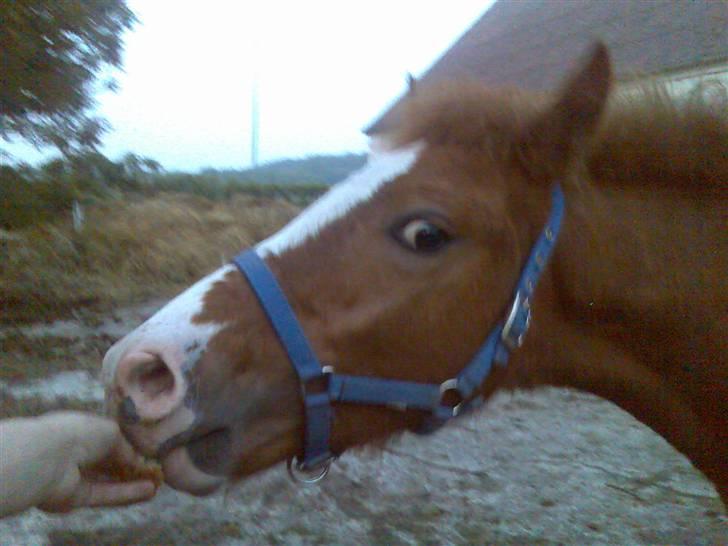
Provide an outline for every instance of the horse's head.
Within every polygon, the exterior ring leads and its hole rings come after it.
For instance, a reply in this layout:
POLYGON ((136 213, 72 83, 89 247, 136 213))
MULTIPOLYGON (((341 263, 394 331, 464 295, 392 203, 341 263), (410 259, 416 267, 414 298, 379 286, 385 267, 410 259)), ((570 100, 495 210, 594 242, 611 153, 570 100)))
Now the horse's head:
MULTIPOLYGON (((455 376, 471 359, 492 326, 504 316, 523 263, 549 212, 550 185, 568 172, 580 143, 594 131, 607 95, 611 71, 605 49, 599 46, 584 66, 567 83, 555 103, 548 105, 518 93, 495 93, 471 84, 416 90, 389 139, 391 150, 373 156, 368 165, 334 188, 281 231, 256 247, 278 280, 319 360, 339 373, 433 383, 455 376)), ((214 490, 226 477, 248 475, 301 452, 304 423, 300 381, 245 277, 233 266, 226 266, 194 285, 108 351, 104 361, 110 404, 133 443, 148 455, 161 455, 167 480, 177 488, 201 494, 214 490)), ((336 404, 330 445, 335 452, 420 424, 424 413, 374 405, 336 404)))

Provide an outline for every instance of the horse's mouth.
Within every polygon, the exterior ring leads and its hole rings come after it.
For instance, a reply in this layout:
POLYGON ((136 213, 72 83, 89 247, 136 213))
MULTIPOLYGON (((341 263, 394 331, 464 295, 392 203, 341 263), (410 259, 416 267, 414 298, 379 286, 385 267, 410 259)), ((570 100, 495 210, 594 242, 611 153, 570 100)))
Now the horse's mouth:
POLYGON ((226 427, 207 432, 194 437, 184 445, 189 453, 191 459, 198 468, 203 471, 212 475, 226 475, 230 472, 231 450, 232 442, 230 429, 226 427))
POLYGON ((203 430, 193 426, 166 439, 159 443, 158 434, 143 425, 121 426, 126 439, 136 452, 143 456, 145 460, 157 462, 161 465, 165 483, 177 490, 199 496, 209 495, 221 487, 227 479, 226 462, 230 460, 230 434, 228 428, 218 428, 210 430, 203 430))
POLYGON ((162 466, 165 482, 173 488, 197 496, 205 496, 214 493, 226 482, 226 477, 211 475, 199 469, 190 456, 188 449, 181 445, 169 452, 162 460, 162 466))
POLYGON ((231 434, 228 428, 224 427, 211 430, 187 430, 172 437, 162 443, 157 451, 156 458, 161 462, 166 483, 176 489, 196 495, 208 495, 217 490, 226 480, 229 465, 231 448, 231 434))

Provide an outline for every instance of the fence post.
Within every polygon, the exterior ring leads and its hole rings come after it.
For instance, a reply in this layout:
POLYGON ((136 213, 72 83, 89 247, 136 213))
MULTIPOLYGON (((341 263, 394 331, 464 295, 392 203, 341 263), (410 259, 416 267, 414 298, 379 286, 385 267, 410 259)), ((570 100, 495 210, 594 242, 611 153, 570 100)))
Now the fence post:
POLYGON ((73 227, 75 232, 80 233, 83 227, 84 219, 84 212, 82 207, 78 200, 73 200, 72 211, 73 227))

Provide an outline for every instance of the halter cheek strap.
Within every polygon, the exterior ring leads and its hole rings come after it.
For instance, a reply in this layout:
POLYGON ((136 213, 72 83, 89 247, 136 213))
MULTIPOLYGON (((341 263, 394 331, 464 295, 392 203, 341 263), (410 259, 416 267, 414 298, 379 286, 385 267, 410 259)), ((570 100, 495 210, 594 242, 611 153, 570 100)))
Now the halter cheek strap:
POLYGON ((414 409, 429 412, 430 416, 425 422, 421 432, 428 433, 439 428, 444 422, 482 404, 482 399, 474 395, 489 374, 494 362, 505 365, 510 351, 520 347, 530 323, 532 294, 553 250, 562 222, 564 211, 564 196, 559 186, 555 185, 552 194, 552 209, 546 225, 529 255, 515 289, 510 311, 505 321, 496 324, 470 363, 457 377, 449 379, 438 385, 408 381, 338 374, 329 366, 322 366, 312 349, 295 315, 274 275, 254 250, 248 250, 235 257, 233 262, 247 279, 299 378, 305 413, 305 431, 303 457, 295 464, 300 470, 310 470, 324 466, 324 472, 335 455, 330 451, 330 438, 333 413, 332 403, 352 403, 385 406, 400 410, 414 409), (445 402, 446 398, 457 398, 456 404, 445 402))
POLYGON ((304 405, 306 428, 303 465, 308 468, 314 467, 331 458, 329 443, 332 412, 328 392, 309 392, 308 385, 314 380, 323 378, 330 373, 320 363, 313 351, 296 317, 275 277, 265 263, 254 250, 249 250, 234 258, 233 262, 247 278, 288 356, 291 363, 299 378, 304 405))

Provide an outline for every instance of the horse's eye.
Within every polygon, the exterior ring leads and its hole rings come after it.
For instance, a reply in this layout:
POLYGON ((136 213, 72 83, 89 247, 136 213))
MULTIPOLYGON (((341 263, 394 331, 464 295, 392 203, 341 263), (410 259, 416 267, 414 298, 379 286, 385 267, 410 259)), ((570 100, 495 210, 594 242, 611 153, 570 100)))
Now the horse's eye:
POLYGON ((426 220, 420 219, 413 219, 400 228, 398 235, 399 241, 410 249, 419 252, 433 252, 439 250, 450 240, 450 236, 441 228, 426 220))

